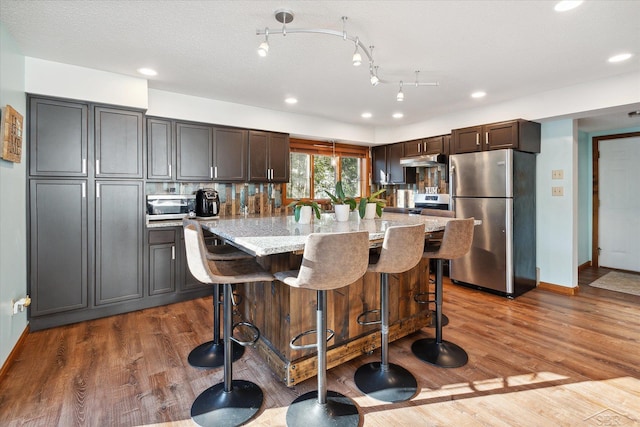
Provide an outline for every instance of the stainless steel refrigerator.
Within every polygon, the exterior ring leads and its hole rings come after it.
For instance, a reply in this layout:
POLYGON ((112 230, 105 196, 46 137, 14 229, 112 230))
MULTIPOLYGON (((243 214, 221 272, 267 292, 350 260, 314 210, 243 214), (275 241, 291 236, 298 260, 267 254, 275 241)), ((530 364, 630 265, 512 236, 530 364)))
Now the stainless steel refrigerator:
POLYGON ((496 292, 512 298, 536 287, 536 225, 535 204, 535 154, 507 149, 450 155, 450 182, 452 207, 458 219, 472 217, 483 221, 481 225, 475 227, 472 248, 464 257, 450 261, 450 278, 456 283, 469 285, 496 292))

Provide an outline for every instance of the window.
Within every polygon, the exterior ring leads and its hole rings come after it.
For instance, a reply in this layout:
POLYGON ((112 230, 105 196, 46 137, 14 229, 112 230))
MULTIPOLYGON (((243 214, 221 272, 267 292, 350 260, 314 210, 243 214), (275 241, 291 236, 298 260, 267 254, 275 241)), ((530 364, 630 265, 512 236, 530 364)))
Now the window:
POLYGON ((286 187, 286 195, 287 203, 292 199, 302 199, 329 200, 325 191, 334 192, 336 181, 341 179, 346 196, 359 197, 366 193, 368 147, 363 147, 338 144, 319 143, 315 141, 292 140, 290 156, 290 180, 286 187))

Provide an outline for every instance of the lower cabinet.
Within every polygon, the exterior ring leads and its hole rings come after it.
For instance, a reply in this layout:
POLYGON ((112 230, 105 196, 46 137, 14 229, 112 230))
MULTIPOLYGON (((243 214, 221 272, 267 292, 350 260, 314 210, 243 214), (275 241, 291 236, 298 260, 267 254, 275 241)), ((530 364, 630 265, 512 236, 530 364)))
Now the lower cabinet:
POLYGON ((148 233, 148 289, 149 295, 155 295, 173 292, 176 290, 177 277, 176 260, 177 229, 172 228, 165 230, 149 230, 148 233))

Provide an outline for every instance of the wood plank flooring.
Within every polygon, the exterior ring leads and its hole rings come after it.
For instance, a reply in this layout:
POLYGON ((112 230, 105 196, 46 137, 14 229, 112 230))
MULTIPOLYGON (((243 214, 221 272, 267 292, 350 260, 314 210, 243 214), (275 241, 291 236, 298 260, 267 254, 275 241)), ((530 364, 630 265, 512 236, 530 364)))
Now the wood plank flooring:
MULTIPOLYGON (((413 340, 433 336, 433 329, 428 328, 391 344, 390 360, 410 370, 418 379, 419 391, 411 401, 393 404, 377 401, 361 394, 353 382, 353 373, 361 364, 380 359, 379 350, 328 371, 329 389, 343 392, 357 401, 366 426, 558 426, 640 425, 640 297, 590 287, 588 283, 608 271, 604 269, 581 270, 579 295, 567 296, 536 289, 512 300, 448 283, 445 287, 444 312, 451 321, 443 330, 444 339, 457 343, 469 353, 468 365, 450 370, 425 364, 414 357, 410 349, 413 340)), ((191 403, 200 392, 222 380, 222 368, 207 370, 190 367, 186 360, 190 349, 211 338, 212 311, 210 297, 31 333, 0 387, 0 426, 137 426, 142 425, 193 426, 189 416, 191 403)), ((247 349, 244 356, 234 364, 234 378, 252 380, 261 386, 266 398, 260 411, 248 426, 284 426, 287 406, 297 396, 316 387, 315 377, 289 389, 264 367, 253 349, 247 349)))

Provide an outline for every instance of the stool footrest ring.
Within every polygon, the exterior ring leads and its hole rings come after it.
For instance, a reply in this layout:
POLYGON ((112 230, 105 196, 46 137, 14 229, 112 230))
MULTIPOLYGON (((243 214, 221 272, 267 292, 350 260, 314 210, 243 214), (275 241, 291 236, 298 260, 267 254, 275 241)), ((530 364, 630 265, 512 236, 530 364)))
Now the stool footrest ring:
POLYGON ((430 295, 434 295, 436 293, 432 292, 423 292, 415 294, 413 298, 415 302, 421 304, 426 304, 433 303, 436 301, 433 299, 425 299, 425 297, 429 298, 430 295))
POLYGON ((254 336, 252 340, 246 341, 242 341, 230 335, 230 339, 234 342, 244 347, 253 345, 257 342, 260 337, 260 332, 258 328, 254 325, 248 322, 238 322, 233 325, 232 330, 239 326, 244 326, 252 330, 254 336))
POLYGON ((357 323, 364 326, 381 324, 381 320, 380 316, 381 310, 379 309, 374 309, 372 310, 368 310, 360 314, 357 318, 357 323), (367 321, 363 320, 367 315, 374 314, 378 314, 378 319, 376 320, 367 321))
MULTIPOLYGON (((303 337, 308 335, 317 334, 317 329, 312 329, 303 332, 295 336, 290 342, 290 348, 296 350, 300 350, 317 348, 317 343, 310 344, 304 345, 299 345, 293 344, 299 340, 303 337)), ((327 342, 333 338, 335 333, 332 329, 327 329, 328 334, 326 340, 327 342)))

